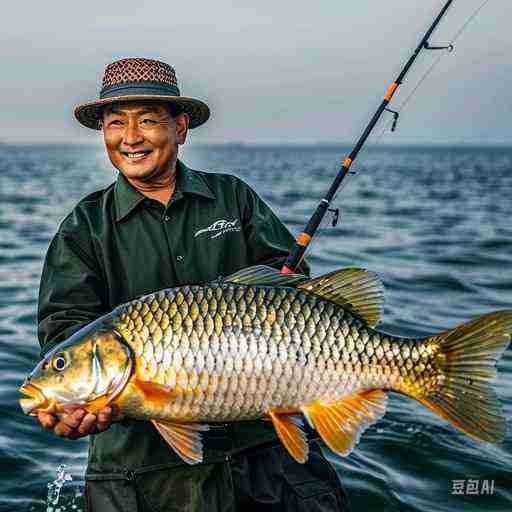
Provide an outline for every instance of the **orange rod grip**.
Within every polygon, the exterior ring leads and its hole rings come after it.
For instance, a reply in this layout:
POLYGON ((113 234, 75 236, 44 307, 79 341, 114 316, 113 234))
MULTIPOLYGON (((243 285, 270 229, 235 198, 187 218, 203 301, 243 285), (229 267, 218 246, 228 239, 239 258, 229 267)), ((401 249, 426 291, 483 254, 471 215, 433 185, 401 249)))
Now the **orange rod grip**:
POLYGON ((343 164, 343 168, 344 167, 348 169, 351 166, 353 161, 352 160, 352 159, 348 157, 344 160, 343 164))
POLYGON ((312 238, 311 237, 311 236, 305 233, 301 233, 297 238, 297 244, 301 246, 306 247, 310 242, 312 238))
POLYGON ((385 100, 389 102, 392 98, 395 92, 398 87, 398 83, 394 82, 393 82, 388 89, 384 98, 385 100))

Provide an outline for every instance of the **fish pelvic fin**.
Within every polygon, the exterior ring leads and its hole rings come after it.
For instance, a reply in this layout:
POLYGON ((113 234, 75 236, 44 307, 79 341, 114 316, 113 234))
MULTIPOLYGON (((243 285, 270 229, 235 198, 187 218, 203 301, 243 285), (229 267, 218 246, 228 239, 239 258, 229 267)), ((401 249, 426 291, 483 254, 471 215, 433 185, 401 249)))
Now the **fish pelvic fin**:
POLYGON ((349 455, 359 441, 361 434, 370 426, 376 422, 385 414, 387 402, 387 394, 381 390, 371 390, 352 395, 333 403, 325 403, 321 401, 316 401, 301 408, 312 428, 316 429, 322 439, 333 452, 343 456, 349 455))
POLYGON ((329 273, 297 285, 298 289, 309 292, 324 299, 329 300, 351 311, 367 323, 370 327, 374 327, 381 319, 384 296, 384 287, 378 276, 372 272, 359 268, 347 268, 329 273))
POLYGON ((166 442, 177 454, 185 463, 192 465, 203 463, 203 451, 202 432, 209 430, 209 426, 200 424, 188 423, 179 423, 157 420, 150 420, 162 437, 166 442))
POLYGON ((426 340, 435 352, 434 358, 437 372, 432 383, 424 394, 416 398, 434 412, 448 421, 457 428, 475 439, 495 443, 503 440, 506 434, 506 421, 496 393, 491 384, 497 375, 495 365, 510 342, 512 330, 512 310, 491 313, 426 340))
POLYGON ((291 456, 299 463, 304 463, 308 460, 309 450, 306 433, 303 429, 303 424, 302 420, 299 416, 282 414, 274 411, 269 411, 268 415, 272 422, 279 438, 291 456))

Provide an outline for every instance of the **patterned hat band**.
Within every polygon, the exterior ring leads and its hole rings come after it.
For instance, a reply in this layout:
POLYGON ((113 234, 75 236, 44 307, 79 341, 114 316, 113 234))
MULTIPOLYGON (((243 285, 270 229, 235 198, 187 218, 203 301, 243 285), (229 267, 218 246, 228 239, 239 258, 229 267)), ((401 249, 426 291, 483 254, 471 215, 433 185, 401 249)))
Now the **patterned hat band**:
POLYGON ((82 125, 97 130, 101 130, 100 117, 101 107, 117 102, 130 101, 160 101, 177 105, 189 116, 189 128, 195 128, 208 120, 210 113, 208 106, 200 100, 182 96, 181 97, 174 68, 163 62, 151 59, 137 58, 130 58, 113 62, 106 67, 98 100, 78 105, 74 111, 75 117, 82 125))
POLYGON ((152 82, 139 82, 137 83, 126 84, 126 83, 114 86, 104 89, 100 92, 100 99, 109 98, 124 95, 156 95, 181 96, 178 87, 169 85, 163 85, 152 82))

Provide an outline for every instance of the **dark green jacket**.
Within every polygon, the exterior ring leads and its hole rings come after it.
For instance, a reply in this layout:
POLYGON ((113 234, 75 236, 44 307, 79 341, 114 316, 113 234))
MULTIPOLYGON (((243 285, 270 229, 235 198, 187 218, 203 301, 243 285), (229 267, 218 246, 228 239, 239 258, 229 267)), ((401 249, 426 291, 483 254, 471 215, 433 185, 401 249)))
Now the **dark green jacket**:
MULTIPOLYGON (((39 338, 43 354, 86 324, 123 303, 156 290, 187 284, 207 282, 254 264, 281 264, 293 243, 293 237, 270 209, 250 187, 234 176, 195 171, 178 161, 176 190, 167 206, 140 194, 120 174, 116 183, 83 199, 65 219, 51 243, 46 258, 41 281, 38 312, 39 338)), ((91 437, 88 471, 88 478, 118 478, 127 470, 141 471, 182 465, 181 461, 159 436, 151 423, 130 420, 112 426, 108 431, 91 437)), ((227 453, 276 439, 270 422, 257 421, 237 423, 217 431, 205 440, 205 462, 225 460, 227 453)))

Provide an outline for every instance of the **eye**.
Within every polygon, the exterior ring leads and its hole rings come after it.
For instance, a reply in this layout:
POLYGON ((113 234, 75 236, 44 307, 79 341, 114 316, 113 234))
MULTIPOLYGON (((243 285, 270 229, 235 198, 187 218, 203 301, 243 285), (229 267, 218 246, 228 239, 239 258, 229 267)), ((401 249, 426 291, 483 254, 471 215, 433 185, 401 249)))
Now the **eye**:
POLYGON ((66 367, 67 363, 67 361, 65 357, 61 354, 59 355, 58 355, 53 359, 52 364, 53 368, 57 371, 61 371, 66 367))
POLYGON ((159 122, 153 119, 146 118, 141 121, 142 124, 153 125, 158 123, 159 122))
POLYGON ((123 124, 122 120, 118 119, 114 119, 108 122, 108 126, 121 126, 123 124))

